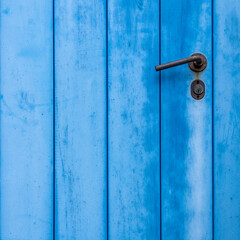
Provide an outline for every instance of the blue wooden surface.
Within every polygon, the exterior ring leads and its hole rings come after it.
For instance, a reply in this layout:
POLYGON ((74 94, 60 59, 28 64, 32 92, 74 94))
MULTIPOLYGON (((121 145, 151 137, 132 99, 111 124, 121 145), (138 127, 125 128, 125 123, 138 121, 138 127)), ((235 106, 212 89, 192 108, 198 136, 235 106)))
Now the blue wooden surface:
POLYGON ((124 0, 89 1, 77 0, 40 1, 32 0, 2 0, 0 5, 1 13, 1 49, 0 112, 1 176, 0 239, 82 239, 91 240, 118 239, 207 240, 211 239, 238 240, 240 235, 240 166, 239 162, 240 148, 240 92, 239 73, 240 65, 239 0, 207 0, 145 0, 128 1, 124 0), (208 67, 202 74, 195 74, 185 65, 163 71, 161 75, 155 72, 155 65, 189 56, 195 52, 201 52, 208 57, 208 67), (192 98, 190 92, 191 82, 198 77, 206 83, 206 97, 198 102, 192 98))
POLYGON ((108 101, 108 165, 109 187, 108 192, 109 216, 109 239, 152 239, 159 239, 160 235, 160 191, 159 168, 160 147, 159 136, 159 75, 155 73, 154 65, 158 64, 159 60, 159 0, 140 1, 116 0, 109 0, 108 5, 108 91, 109 96, 108 101))
POLYGON ((162 63, 187 57, 196 52, 202 52, 208 58, 208 67, 202 74, 196 74, 192 72, 187 65, 177 67, 163 71, 161 75, 161 160, 162 204, 162 240, 193 240, 212 239, 212 130, 212 66, 211 62, 212 54, 212 35, 211 14, 212 8, 210 0, 197 1, 193 0, 183 0, 179 1, 171 0, 161 2, 161 61, 162 63), (197 101, 191 97, 190 88, 191 82, 196 78, 200 78, 205 82, 206 88, 206 95, 203 100, 197 101))
POLYGON ((55 64, 56 120, 56 142, 56 213, 55 218, 56 230, 55 235, 56 239, 106 239, 107 233, 107 164, 106 151, 107 147, 106 126, 106 16, 106 7, 105 2, 92 0, 88 1, 70 0, 60 0, 55 2, 55 64))
POLYGON ((239 79, 240 73, 240 34, 239 30, 240 24, 240 16, 239 12, 240 6, 240 2, 236 0, 231 0, 227 1, 219 0, 214 3, 214 107, 214 161, 215 165, 214 178, 215 182, 214 187, 215 198, 214 199, 215 239, 221 239, 225 240, 229 239, 236 240, 240 239, 240 145, 240 83, 239 79))
POLYGON ((1 220, 0 239, 42 239, 44 240, 52 238, 53 223, 52 186, 52 169, 53 150, 52 121, 53 117, 52 110, 52 82, 53 76, 52 51, 52 1, 46 0, 39 1, 35 0, 14 1, 12 0, 1 0, 1 83, 0 87, 1 117, 1 209, 1 220))

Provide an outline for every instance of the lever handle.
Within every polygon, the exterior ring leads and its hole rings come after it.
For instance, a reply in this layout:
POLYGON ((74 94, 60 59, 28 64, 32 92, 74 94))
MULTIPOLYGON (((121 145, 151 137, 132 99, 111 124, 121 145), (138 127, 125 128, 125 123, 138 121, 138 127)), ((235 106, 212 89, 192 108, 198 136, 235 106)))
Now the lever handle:
POLYGON ((156 66, 155 67, 156 71, 158 71, 173 67, 188 63, 189 63, 189 67, 192 71, 196 72, 200 72, 202 71, 206 68, 207 64, 207 58, 202 54, 200 53, 196 53, 187 58, 185 58, 175 61, 163 64, 156 66))

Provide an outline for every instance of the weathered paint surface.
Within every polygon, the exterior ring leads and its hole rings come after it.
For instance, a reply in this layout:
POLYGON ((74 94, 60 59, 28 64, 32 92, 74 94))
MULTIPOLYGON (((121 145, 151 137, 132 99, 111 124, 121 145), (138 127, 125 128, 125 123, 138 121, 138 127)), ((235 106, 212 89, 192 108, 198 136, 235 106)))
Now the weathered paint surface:
POLYGON ((1 177, 0 239, 36 239, 137 240, 142 239, 157 240, 211 240, 238 240, 240 235, 240 159, 240 130, 240 85, 238 77, 240 69, 240 19, 238 11, 240 4, 238 0, 201 0, 140 0, 132 1, 122 0, 90 1, 76 0, 41 1, 33 0, 2 0, 0 5, 1 13, 1 46, 0 113, 1 177), (155 72, 154 65, 189 56, 195 52, 202 52, 208 58, 208 67, 202 74, 195 74, 185 65, 163 71, 161 75, 155 72), (197 102, 191 97, 190 88, 191 82, 197 78, 203 79, 207 88, 205 98, 197 102))
POLYGON ((240 65, 240 16, 239 12, 240 6, 240 2, 236 0, 225 1, 219 0, 214 2, 214 107, 214 172, 214 194, 215 192, 214 206, 215 239, 231 239, 236 240, 240 239, 240 145, 240 65))
POLYGON ((159 1, 153 0, 144 1, 110 0, 108 7, 108 61, 108 88, 109 96, 108 101, 109 105, 108 114, 109 127, 108 129, 109 137, 108 141, 109 187, 109 194, 108 198, 109 208, 109 239, 159 239, 160 231, 160 201, 159 197, 160 193, 159 168, 160 145, 159 138, 159 75, 155 73, 154 67, 159 61, 159 1))
POLYGON ((0 89, 1 117, 0 121, 1 127, 1 149, 0 153, 1 169, 1 210, 0 239, 42 239, 44 240, 52 238, 53 223, 52 186, 52 174, 53 170, 52 163, 53 149, 52 122, 53 117, 52 110, 52 84, 53 74, 52 70, 53 66, 52 61, 53 57, 52 40, 52 1, 46 0, 37 1, 33 0, 17 1, 1 0, 1 80, 0 89))
POLYGON ((106 51, 106 7, 104 2, 100 1, 59 0, 55 2, 55 64, 56 110, 56 138, 55 142, 56 146, 56 230, 55 235, 56 239, 106 239, 107 233, 107 186, 106 169, 107 165, 106 152, 106 51))
POLYGON ((170 0, 161 2, 161 61, 166 62, 187 57, 196 52, 201 52, 208 58, 208 67, 202 74, 196 74, 192 72, 187 65, 166 70, 162 72, 161 93, 161 166, 162 200, 162 239, 167 240, 193 240, 212 239, 212 65, 211 61, 212 55, 212 35, 211 14, 212 8, 210 0, 197 1, 193 0, 184 0, 180 1, 170 0), (203 100, 197 101, 192 98, 190 90, 191 83, 195 78, 200 78, 205 82, 206 88, 206 94, 203 100))

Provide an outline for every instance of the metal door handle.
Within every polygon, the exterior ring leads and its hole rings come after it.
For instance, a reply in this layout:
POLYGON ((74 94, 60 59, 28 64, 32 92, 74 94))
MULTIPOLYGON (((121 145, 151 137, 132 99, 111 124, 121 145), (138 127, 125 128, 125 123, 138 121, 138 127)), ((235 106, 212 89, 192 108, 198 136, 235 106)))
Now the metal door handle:
POLYGON ((206 68, 207 64, 207 59, 203 54, 199 53, 196 53, 187 58, 183 58, 183 59, 167 63, 156 66, 155 67, 156 71, 158 71, 173 67, 188 63, 189 65, 189 67, 192 71, 199 72, 203 71, 206 68))

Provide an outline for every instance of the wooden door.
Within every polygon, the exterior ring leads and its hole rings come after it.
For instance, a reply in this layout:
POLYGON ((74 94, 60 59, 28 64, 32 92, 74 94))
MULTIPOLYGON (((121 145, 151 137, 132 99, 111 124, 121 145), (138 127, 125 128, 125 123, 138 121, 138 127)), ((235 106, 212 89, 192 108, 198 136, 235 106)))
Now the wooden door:
POLYGON ((1 70, 0 91, 1 177, 0 239, 29 239, 137 240, 141 239, 148 240, 201 240, 205 239, 238 240, 240 235, 240 184, 240 147, 240 87, 239 83, 240 63, 240 27, 239 0, 207 0, 108 0, 104 1, 88 0, 41 0, 2 0, 0 5, 1 13, 1 70), (196 52, 204 53, 208 61, 207 69, 200 73, 193 73, 186 64, 156 73, 155 65, 187 57, 196 52), (191 82, 199 78, 205 83, 206 91, 203 99, 197 100, 191 97, 191 82))

